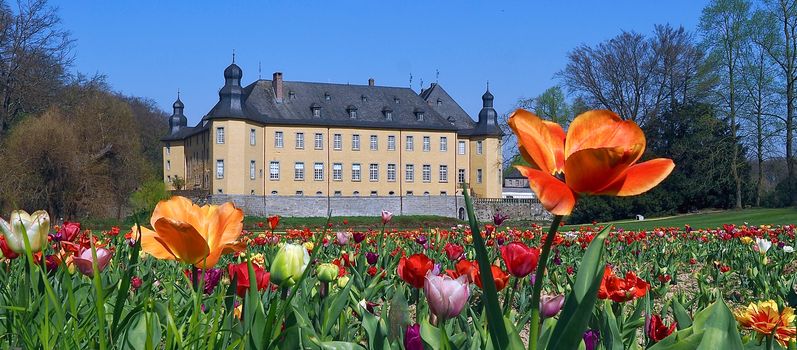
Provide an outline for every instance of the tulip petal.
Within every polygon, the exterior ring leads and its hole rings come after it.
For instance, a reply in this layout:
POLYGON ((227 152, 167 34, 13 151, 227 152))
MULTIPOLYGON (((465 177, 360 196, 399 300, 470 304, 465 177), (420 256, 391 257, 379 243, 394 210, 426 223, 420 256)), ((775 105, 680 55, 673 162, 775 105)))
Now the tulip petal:
MULTIPOLYGON (((176 258, 170 250, 156 239, 157 233, 141 225, 141 250, 150 255, 158 259, 167 260, 176 260, 176 258)), ((135 233, 136 228, 132 227, 135 233)))
POLYGON ((566 183, 574 192, 579 193, 594 194, 612 183, 634 163, 639 156, 642 146, 636 145, 631 150, 624 147, 604 148, 583 149, 573 154, 566 160, 565 169, 566 183))
POLYGON ((651 189, 663 181, 673 170, 675 166, 672 160, 663 158, 658 158, 634 165, 630 167, 613 182, 595 194, 603 194, 621 196, 629 196, 641 194, 651 189))
POLYGON ((209 215, 206 237, 210 253, 206 261, 207 267, 214 267, 221 255, 225 253, 223 250, 238 239, 243 229, 243 219, 244 215, 242 210, 234 206, 230 201, 218 207, 209 215))
POLYGON ((607 148, 622 147, 629 148, 634 145, 641 144, 642 148, 639 154, 644 153, 646 140, 643 132, 635 122, 628 120, 623 120, 616 114, 607 110, 593 110, 584 113, 575 118, 569 126, 564 149, 564 154, 566 159, 575 153, 581 150, 593 148, 607 148))
POLYGON ((187 223, 176 221, 166 217, 162 217, 156 221, 155 225, 156 235, 154 238, 158 241, 180 261, 190 264, 197 264, 208 256, 209 252, 209 248, 205 240, 197 231, 194 227, 187 223))
MULTIPOLYGON (((198 232, 202 232, 206 231, 206 225, 203 216, 207 215, 208 208, 204 211, 198 206, 194 204, 190 199, 180 196, 174 196, 169 199, 159 202, 156 206, 150 220, 150 225, 154 228, 156 223, 160 218, 165 217, 187 223, 193 226, 198 232)), ((206 207, 216 207, 207 205, 206 207)))
POLYGON ((521 148, 521 153, 524 157, 533 167, 541 170, 546 173, 553 174, 561 171, 564 166, 564 152, 565 134, 562 128, 558 124, 548 121, 544 121, 532 113, 518 108, 510 117, 508 123, 518 138, 521 148))
POLYGON ((569 215, 572 211, 576 202, 576 194, 563 182, 551 175, 542 171, 522 166, 516 166, 522 175, 528 178, 530 186, 546 209, 556 215, 569 215))

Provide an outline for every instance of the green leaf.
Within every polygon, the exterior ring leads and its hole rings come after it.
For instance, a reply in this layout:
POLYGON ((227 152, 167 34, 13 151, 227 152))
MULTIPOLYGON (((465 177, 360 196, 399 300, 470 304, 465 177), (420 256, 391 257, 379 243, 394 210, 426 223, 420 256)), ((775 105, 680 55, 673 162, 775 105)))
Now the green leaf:
POLYGON ((322 328, 321 337, 324 338, 328 335, 332 327, 337 321, 340 314, 347 305, 350 290, 353 284, 350 279, 345 288, 337 294, 330 305, 326 310, 324 314, 324 318, 322 324, 322 328))
POLYGON ((721 298, 696 314, 692 326, 676 332, 654 345, 648 350, 690 350, 699 349, 703 350, 716 349, 742 349, 743 345, 741 339, 734 316, 721 298))
POLYGON ((553 349, 572 349, 578 347, 584 332, 588 327, 597 298, 597 292, 603 277, 604 269, 603 254, 605 241, 611 228, 610 224, 602 230, 592 241, 583 256, 572 291, 567 298, 561 316, 554 329, 548 348, 553 349))
POLYGON ((692 321, 688 313, 684 307, 677 298, 673 298, 671 305, 673 315, 676 321, 678 330, 682 330, 692 326, 692 321))
POLYGON ((387 338, 387 331, 383 320, 378 318, 363 308, 359 308, 362 315, 362 327, 365 329, 368 336, 368 341, 369 349, 389 349, 387 338))
POLYGON ((444 344, 441 344, 442 337, 441 333, 441 329, 431 325, 426 319, 423 319, 420 324, 420 334, 422 339, 424 343, 428 345, 431 349, 435 350, 444 348, 444 344))
POLYGON ((466 206, 475 250, 482 282, 483 282, 483 298, 485 305, 489 330, 493 347, 499 349, 508 349, 510 342, 509 337, 504 323, 502 310, 498 301, 498 293, 493 278, 489 256, 485 246, 484 240, 481 236, 480 229, 478 225, 467 185, 463 183, 463 193, 466 206))
POLYGON ((547 349, 547 346, 552 334, 554 328, 557 322, 555 318, 548 318, 543 321, 541 326, 541 330, 540 337, 538 343, 538 349, 547 349))
POLYGON ((617 320, 612 309, 612 301, 607 299, 604 302, 602 322, 600 331, 603 339, 604 348, 611 350, 623 350, 624 348, 619 328, 617 324, 617 320))
POLYGON ((161 339, 161 327, 157 313, 151 312, 141 312, 136 315, 129 324, 125 333, 124 344, 125 349, 145 350, 152 349, 156 349, 161 339))

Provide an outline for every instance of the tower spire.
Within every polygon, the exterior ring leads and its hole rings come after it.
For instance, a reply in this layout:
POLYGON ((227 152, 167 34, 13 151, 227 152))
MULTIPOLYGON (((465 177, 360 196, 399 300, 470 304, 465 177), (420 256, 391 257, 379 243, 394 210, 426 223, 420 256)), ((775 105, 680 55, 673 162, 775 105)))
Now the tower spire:
POLYGON ((233 49, 232 52, 232 62, 234 65, 235 61, 235 49, 233 49))

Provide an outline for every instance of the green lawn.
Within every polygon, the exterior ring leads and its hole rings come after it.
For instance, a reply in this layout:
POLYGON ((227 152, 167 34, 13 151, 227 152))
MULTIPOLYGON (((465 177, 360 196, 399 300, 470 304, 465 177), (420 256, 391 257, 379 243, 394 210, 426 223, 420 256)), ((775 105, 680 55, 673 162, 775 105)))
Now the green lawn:
MULTIPOLYGON (((746 222, 751 225, 774 224, 797 224, 797 208, 781 208, 777 209, 752 209, 736 210, 680 215, 671 217, 659 218, 651 218, 641 221, 629 220, 616 221, 602 224, 612 224, 619 228, 630 230, 652 229, 658 227, 683 227, 688 223, 693 229, 702 228, 712 228, 719 227, 723 224, 733 224, 740 225, 746 222)), ((569 229, 577 228, 579 225, 569 225, 565 227, 569 229)))

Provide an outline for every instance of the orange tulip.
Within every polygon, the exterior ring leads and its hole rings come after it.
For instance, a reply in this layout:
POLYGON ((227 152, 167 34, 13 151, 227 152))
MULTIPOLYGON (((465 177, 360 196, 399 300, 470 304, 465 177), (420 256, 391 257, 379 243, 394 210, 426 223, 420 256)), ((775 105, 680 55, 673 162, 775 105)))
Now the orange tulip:
POLYGON ((518 138, 521 155, 531 166, 515 166, 529 180, 530 186, 546 209, 557 215, 570 215, 580 194, 597 195, 628 196, 644 193, 663 181, 673 171, 674 165, 671 159, 659 158, 636 164, 644 152, 646 145, 645 137, 642 131, 633 121, 623 120, 613 112, 605 110, 596 110, 585 112, 574 119, 566 134, 561 126, 553 122, 543 120, 530 112, 519 109, 510 116, 509 124, 518 138))
POLYGON ((195 267, 204 269, 213 267, 218 261, 221 255, 235 251, 240 251, 245 248, 245 244, 237 241, 242 231, 243 225, 243 211, 229 202, 220 206, 212 205, 207 205, 200 207, 194 204, 187 198, 176 196, 168 200, 159 202, 152 215, 150 222, 155 231, 141 227, 141 243, 143 251, 159 259, 175 260, 194 265, 195 267))

